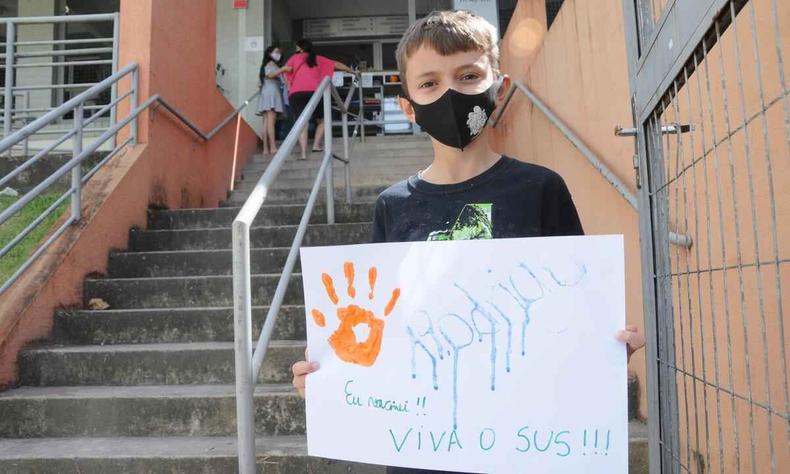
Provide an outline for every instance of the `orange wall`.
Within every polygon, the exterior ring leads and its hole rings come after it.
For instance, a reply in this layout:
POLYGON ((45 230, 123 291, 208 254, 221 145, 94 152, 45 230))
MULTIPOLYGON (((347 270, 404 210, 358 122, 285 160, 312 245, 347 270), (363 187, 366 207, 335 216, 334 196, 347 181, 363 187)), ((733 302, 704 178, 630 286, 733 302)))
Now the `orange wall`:
MULTIPOLYGON (((235 133, 235 121, 231 122, 208 143, 204 143, 162 109, 141 114, 139 121, 139 145, 128 148, 95 175, 83 191, 83 220, 80 225, 68 230, 26 273, 18 282, 0 297, 0 387, 13 384, 16 379, 16 359, 18 351, 28 342, 47 337, 51 331, 54 313, 58 307, 79 307, 82 303, 82 282, 88 273, 106 271, 108 251, 127 247, 128 230, 133 226, 145 227, 148 204, 170 207, 214 207, 225 198, 231 178, 231 166, 235 133)), ((216 89, 214 72, 215 56, 216 0, 121 0, 121 65, 137 62, 140 68, 140 102, 154 94, 159 94, 206 133, 234 109, 216 89)), ((243 122, 237 171, 255 151, 256 138, 252 130, 243 122)), ((126 102, 118 116, 125 117, 129 108, 126 102)), ((127 80, 120 88, 121 93, 129 89, 127 80)))
MULTIPOLYGON (((545 0, 520 0, 502 44, 501 70, 524 83, 557 115, 571 128, 632 191, 636 191, 632 162, 634 140, 614 137, 614 125, 630 126, 632 122, 630 109, 628 75, 621 5, 619 1, 593 2, 581 0, 566 0, 559 14, 546 33, 545 0)), ((522 160, 546 166, 558 172, 568 184, 587 234, 625 234, 626 307, 628 323, 643 327, 643 322, 638 214, 590 164, 553 124, 521 94, 517 93, 497 130, 493 142, 499 151, 522 160)), ((632 358, 630 366, 643 384, 645 379, 644 351, 632 358)), ((643 387, 641 407, 647 406, 643 387)))

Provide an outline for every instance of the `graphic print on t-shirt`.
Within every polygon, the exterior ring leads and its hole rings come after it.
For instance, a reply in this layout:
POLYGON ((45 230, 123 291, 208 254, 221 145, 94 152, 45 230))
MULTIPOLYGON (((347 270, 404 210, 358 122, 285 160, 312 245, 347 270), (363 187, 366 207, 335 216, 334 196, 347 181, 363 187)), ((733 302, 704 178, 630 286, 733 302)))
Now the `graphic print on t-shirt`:
POLYGON ((427 241, 468 240, 474 240, 493 239, 492 209, 493 203, 478 203, 476 204, 466 204, 463 208, 454 224, 448 229, 431 232, 428 237, 427 241))

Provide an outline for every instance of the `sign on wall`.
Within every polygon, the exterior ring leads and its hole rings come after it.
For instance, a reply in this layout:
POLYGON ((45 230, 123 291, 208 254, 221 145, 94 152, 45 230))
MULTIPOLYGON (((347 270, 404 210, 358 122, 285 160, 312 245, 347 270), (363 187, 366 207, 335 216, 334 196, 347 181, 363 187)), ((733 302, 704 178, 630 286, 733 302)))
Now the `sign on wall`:
POLYGON ((248 0, 233 0, 233 5, 234 9, 247 9, 248 7, 248 0))
POLYGON ((623 250, 622 236, 598 236, 405 243, 305 248, 301 252, 308 333, 308 353, 322 367, 307 378, 306 401, 308 449, 310 455, 377 464, 469 472, 578 472, 607 474, 627 472, 627 404, 625 347, 613 337, 625 324, 623 250))
POLYGON ((264 50, 263 46, 264 42, 264 36, 251 36, 245 38, 245 52, 260 52, 264 50))
POLYGON ((370 17, 327 18, 323 19, 304 19, 303 24, 303 33, 306 38, 360 37, 402 35, 408 27, 408 16, 375 16, 370 17))

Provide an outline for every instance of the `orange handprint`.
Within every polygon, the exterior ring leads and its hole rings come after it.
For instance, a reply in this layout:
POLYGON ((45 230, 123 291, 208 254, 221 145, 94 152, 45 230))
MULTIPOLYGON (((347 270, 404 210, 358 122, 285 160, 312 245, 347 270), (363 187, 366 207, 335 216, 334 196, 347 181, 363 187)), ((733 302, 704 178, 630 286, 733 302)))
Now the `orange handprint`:
MULTIPOLYGON (((380 352, 384 327, 384 320, 377 318, 373 312, 354 304, 350 304, 344 308, 338 307, 339 301, 332 277, 326 273, 322 273, 322 281, 329 299, 337 308, 337 314, 340 324, 333 334, 327 340, 337 356, 344 361, 368 367, 374 364, 380 352), (359 325, 366 325, 369 330, 367 338, 363 341, 359 342, 353 328, 359 325)), ((356 290, 354 286, 355 270, 352 262, 344 262, 344 272, 347 283, 347 294, 351 299, 356 299, 356 290)), ((374 292, 377 275, 376 267, 371 267, 368 272, 369 292, 368 296, 371 302, 374 298, 374 292)), ((392 293, 390 300, 384 309, 384 317, 388 316, 394 308, 400 295, 400 289, 396 288, 392 293)), ((312 309, 311 314, 315 323, 320 327, 325 327, 326 321, 325 315, 317 309, 312 309)))

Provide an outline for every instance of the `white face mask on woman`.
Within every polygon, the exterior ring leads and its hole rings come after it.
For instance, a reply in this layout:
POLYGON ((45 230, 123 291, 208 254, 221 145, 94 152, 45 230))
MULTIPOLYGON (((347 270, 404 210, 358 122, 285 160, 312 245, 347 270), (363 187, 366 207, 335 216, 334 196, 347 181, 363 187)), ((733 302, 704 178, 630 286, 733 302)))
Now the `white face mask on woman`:
POLYGON ((274 52, 270 54, 271 58, 272 59, 276 62, 280 60, 281 58, 282 57, 280 52, 274 52))

